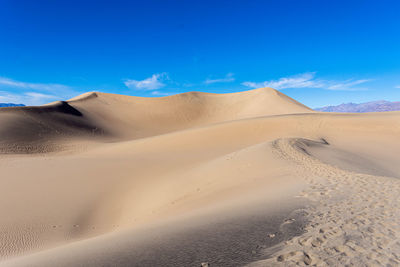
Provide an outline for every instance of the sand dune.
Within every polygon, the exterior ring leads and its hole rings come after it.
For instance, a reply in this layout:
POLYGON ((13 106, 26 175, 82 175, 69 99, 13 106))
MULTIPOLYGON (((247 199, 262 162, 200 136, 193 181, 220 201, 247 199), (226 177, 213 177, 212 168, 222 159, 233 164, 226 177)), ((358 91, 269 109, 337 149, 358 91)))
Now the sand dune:
POLYGON ((128 140, 152 136, 193 127, 247 118, 280 114, 313 112, 309 108, 282 94, 270 88, 223 95, 194 92, 165 97, 155 98, 134 97, 101 93, 88 93, 67 101, 51 103, 40 107, 24 107, 4 108, 0 114, 0 124, 5 125, 0 131, 1 142, 0 149, 5 152, 45 152, 49 150, 59 150, 59 140, 64 138, 91 140, 95 137, 102 140, 115 141, 128 140))
POLYGON ((317 113, 270 87, 251 91, 221 95, 194 92, 159 98, 143 98, 100 93, 89 93, 70 100, 37 107, 17 107, 0 109, 0 174, 0 214, 7 214, 0 217, 0 266, 199 266, 206 261, 212 266, 235 266, 248 264, 258 266, 285 265, 332 265, 333 260, 342 265, 400 265, 400 234, 397 192, 400 188, 400 160, 400 112, 357 114, 317 113))

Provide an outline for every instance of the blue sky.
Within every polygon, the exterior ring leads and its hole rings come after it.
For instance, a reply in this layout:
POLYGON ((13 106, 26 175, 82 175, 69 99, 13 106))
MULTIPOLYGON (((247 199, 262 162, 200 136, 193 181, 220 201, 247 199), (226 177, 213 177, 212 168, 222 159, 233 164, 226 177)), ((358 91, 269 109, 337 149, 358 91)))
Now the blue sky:
POLYGON ((382 99, 400 102, 400 1, 285 1, 127 1, 61 1, 41 1, 0 0, 0 102, 15 102, 35 105, 72 97, 88 91, 98 91, 139 96, 161 96, 190 91, 226 93, 267 86, 273 87, 311 107, 315 107, 346 102, 362 102, 382 99))

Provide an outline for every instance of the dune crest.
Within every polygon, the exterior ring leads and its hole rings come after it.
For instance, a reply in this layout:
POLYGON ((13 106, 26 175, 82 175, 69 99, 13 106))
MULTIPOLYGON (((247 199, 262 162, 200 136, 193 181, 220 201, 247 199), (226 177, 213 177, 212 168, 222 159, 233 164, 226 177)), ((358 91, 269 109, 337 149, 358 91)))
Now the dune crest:
POLYGON ((3 126, 0 132, 0 151, 12 153, 19 149, 22 153, 54 151, 63 148, 56 143, 63 139, 104 140, 112 141, 129 140, 157 135, 180 130, 212 124, 255 117, 283 114, 313 112, 309 108, 271 88, 262 88, 244 92, 225 94, 216 94, 193 92, 158 98, 151 98, 127 96, 94 92, 89 92, 66 101, 60 101, 41 106, 33 107, 4 108, 0 110, 0 122, 3 126), (30 137, 25 136, 28 132, 30 137))

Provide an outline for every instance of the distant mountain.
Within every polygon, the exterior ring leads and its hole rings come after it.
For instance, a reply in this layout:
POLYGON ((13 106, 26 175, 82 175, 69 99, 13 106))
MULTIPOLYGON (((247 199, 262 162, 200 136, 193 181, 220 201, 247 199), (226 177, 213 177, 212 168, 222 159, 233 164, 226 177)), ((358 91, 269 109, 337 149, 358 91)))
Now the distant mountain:
POLYGON ((348 112, 352 113, 373 112, 396 111, 400 111, 400 102, 393 102, 381 100, 380 101, 376 101, 357 104, 355 103, 348 103, 342 104, 335 106, 328 106, 314 109, 317 111, 332 112, 348 112))
POLYGON ((0 107, 12 107, 21 106, 25 106, 24 104, 20 104, 8 103, 0 103, 0 107))

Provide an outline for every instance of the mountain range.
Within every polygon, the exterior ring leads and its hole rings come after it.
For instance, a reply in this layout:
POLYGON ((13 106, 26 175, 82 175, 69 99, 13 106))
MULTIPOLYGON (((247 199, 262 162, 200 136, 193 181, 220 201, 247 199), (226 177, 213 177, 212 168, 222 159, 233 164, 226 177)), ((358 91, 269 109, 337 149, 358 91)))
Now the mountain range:
POLYGON ((345 103, 335 106, 328 106, 317 108, 315 108, 316 111, 331 112, 348 112, 353 113, 374 112, 395 111, 399 111, 400 109, 400 101, 393 102, 382 100, 378 101, 375 101, 362 103, 356 104, 358 103, 345 103))

